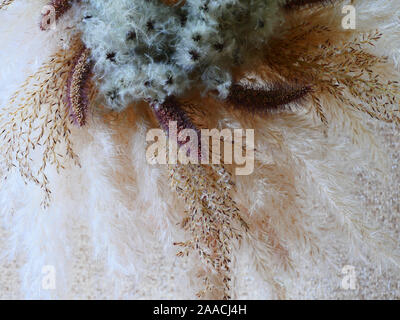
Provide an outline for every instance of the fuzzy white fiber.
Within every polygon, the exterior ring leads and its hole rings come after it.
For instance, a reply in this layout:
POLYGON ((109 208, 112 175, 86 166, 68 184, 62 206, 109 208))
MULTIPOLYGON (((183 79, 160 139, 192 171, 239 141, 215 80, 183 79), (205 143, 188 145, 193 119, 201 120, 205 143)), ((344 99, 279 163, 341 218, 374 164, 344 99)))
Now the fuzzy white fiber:
MULTIPOLYGON (((398 244, 400 240, 400 168, 400 130, 389 125, 370 122, 381 150, 372 152, 367 144, 354 145, 346 134, 333 129, 327 134, 304 113, 271 115, 246 119, 239 114, 216 109, 211 104, 203 111, 209 115, 209 126, 255 128, 257 157, 254 174, 238 178, 236 199, 255 229, 251 238, 247 238, 235 256, 233 298, 254 299, 308 299, 337 298, 376 299, 400 297, 400 275, 398 261, 398 244), (341 288, 344 265, 354 265, 357 285, 353 291, 341 288), (371 226, 369 234, 361 225, 371 226)), ((17 171, 0 184, 0 298, 26 299, 193 299, 202 286, 196 256, 177 257, 173 242, 185 239, 184 232, 178 224, 184 215, 184 208, 170 188, 164 168, 149 165, 145 158, 145 138, 147 130, 155 125, 145 108, 139 105, 126 111, 123 125, 111 125, 94 116, 84 128, 73 128, 72 135, 75 151, 80 157, 81 167, 70 164, 59 173, 49 165, 47 172, 52 192, 52 202, 46 210, 41 209, 42 191, 34 184, 25 185, 17 171), (56 288, 48 290, 42 288, 43 266, 54 266, 56 273, 56 288)), ((61 32, 40 32, 38 25, 41 10, 47 0, 16 0, 8 9, 0 12, 0 107, 5 106, 10 96, 56 49, 61 32)), ((380 29, 384 35, 374 50, 389 57, 399 69, 400 61, 400 2, 396 0, 355 1, 358 30, 380 29)), ((72 11, 58 25, 60 31, 68 24, 74 24, 72 11)), ((341 10, 327 8, 327 16, 333 20, 341 16, 341 10)))
POLYGON ((109 107, 120 111, 131 101, 144 99, 162 102, 168 95, 179 95, 192 87, 201 88, 199 83, 203 83, 203 90, 218 90, 221 97, 226 97, 231 83, 231 69, 235 60, 237 64, 247 61, 264 44, 282 21, 282 12, 278 5, 280 0, 245 1, 241 0, 213 0, 205 2, 201 0, 187 0, 180 5, 168 6, 157 0, 139 0, 135 1, 125 0, 84 0, 82 7, 82 21, 79 25, 84 43, 91 51, 95 64, 95 74, 101 80, 100 93, 105 96, 109 107))

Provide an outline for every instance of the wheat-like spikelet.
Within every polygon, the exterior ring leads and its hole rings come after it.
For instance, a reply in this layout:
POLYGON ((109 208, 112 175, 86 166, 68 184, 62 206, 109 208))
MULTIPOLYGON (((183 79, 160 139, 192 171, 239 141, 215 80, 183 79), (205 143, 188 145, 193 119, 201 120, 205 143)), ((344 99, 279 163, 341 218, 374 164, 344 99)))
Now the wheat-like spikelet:
POLYGON ((83 46, 81 50, 77 55, 77 57, 70 72, 67 85, 67 102, 72 120, 79 126, 85 125, 86 121, 86 117, 89 100, 90 84, 92 63, 90 60, 90 51, 83 46))
POLYGON ((184 248, 178 255, 188 255, 192 250, 198 253, 206 269, 206 274, 204 281, 206 285, 205 290, 197 295, 202 296, 211 291, 226 299, 230 298, 230 293, 232 250, 240 242, 243 232, 247 231, 247 226, 242 218, 234 200, 231 195, 233 185, 230 174, 223 166, 185 165, 170 165, 170 177, 172 186, 184 201, 187 211, 187 217, 182 223, 183 227, 190 232, 191 237, 189 241, 176 243, 184 248))
POLYGON ((53 164, 58 171, 63 168, 68 157, 78 163, 78 156, 74 153, 72 142, 70 138, 70 127, 69 113, 66 104, 65 90, 73 59, 81 47, 80 42, 74 42, 68 50, 61 50, 57 53, 47 62, 42 65, 36 73, 28 77, 24 84, 11 98, 7 107, 3 108, 0 114, 1 138, 0 152, 3 158, 2 163, 4 167, 5 178, 7 178, 7 172, 16 168, 24 179, 26 183, 33 182, 40 186, 43 190, 45 195, 42 203, 44 207, 49 205, 51 192, 49 188, 49 181, 46 175, 46 167, 53 164), (36 167, 32 158, 36 151, 41 158, 40 166, 36 167))
POLYGON ((14 0, 3 0, 0 4, 0 10, 7 7, 8 6, 14 2, 14 0))
POLYGON ((364 34, 360 37, 336 44, 331 44, 328 39, 322 46, 319 42, 313 41, 313 37, 321 38, 331 32, 329 28, 322 26, 311 26, 306 23, 301 26, 291 29, 286 38, 272 41, 271 48, 266 55, 266 62, 269 67, 278 72, 288 80, 309 83, 313 88, 312 99, 314 103, 315 111, 319 116, 322 122, 326 123, 328 114, 332 115, 331 111, 338 106, 345 113, 353 111, 360 111, 367 114, 371 117, 387 122, 393 122, 400 123, 400 115, 398 104, 400 97, 400 85, 395 79, 386 81, 380 76, 379 69, 385 66, 387 59, 368 52, 365 47, 368 45, 372 46, 380 39, 381 35, 378 31, 372 33, 364 34), (319 97, 322 95, 327 94, 335 98, 338 103, 334 106, 324 105, 319 97))

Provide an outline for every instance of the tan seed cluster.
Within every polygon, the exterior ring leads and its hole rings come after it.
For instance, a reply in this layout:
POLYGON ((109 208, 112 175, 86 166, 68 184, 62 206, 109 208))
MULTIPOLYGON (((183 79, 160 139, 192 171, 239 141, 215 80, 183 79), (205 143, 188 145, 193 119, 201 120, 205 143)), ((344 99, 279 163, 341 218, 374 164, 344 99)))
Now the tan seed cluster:
POLYGON ((1 171, 6 175, 2 178, 6 179, 9 171, 18 170, 26 183, 33 182, 41 187, 44 192, 43 206, 46 207, 50 204, 51 192, 46 171, 47 166, 52 165, 58 170, 62 170, 67 159, 72 159, 78 165, 79 160, 73 149, 71 137, 69 114, 66 102, 66 90, 68 78, 72 63, 81 46, 80 41, 75 41, 68 50, 61 50, 40 67, 36 73, 28 77, 24 84, 11 98, 8 105, 1 110, 0 117, 0 126, 2 130, 0 134, 0 153, 3 158, 0 162, 2 166, 1 171), (32 159, 37 149, 42 159, 37 164, 32 159))
POLYGON ((14 2, 14 0, 4 0, 0 2, 0 10, 7 7, 8 6, 14 2))
POLYGON ((177 254, 181 256, 187 255, 191 252, 197 252, 206 267, 206 275, 204 279, 205 287, 204 291, 200 292, 198 296, 203 296, 208 293, 212 293, 220 298, 229 299, 231 288, 231 276, 232 252, 239 243, 247 229, 247 225, 242 218, 236 204, 231 195, 233 184, 231 177, 227 170, 221 165, 208 166, 202 165, 178 165, 170 166, 170 177, 172 186, 184 201, 187 211, 187 216, 181 225, 190 233, 190 240, 176 244, 183 247, 182 251, 177 254))

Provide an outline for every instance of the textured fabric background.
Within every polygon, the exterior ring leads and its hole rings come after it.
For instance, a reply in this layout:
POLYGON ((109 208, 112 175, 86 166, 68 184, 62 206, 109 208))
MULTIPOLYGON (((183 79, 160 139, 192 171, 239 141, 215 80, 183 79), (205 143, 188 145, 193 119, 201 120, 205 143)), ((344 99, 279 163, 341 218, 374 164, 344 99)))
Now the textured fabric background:
MULTIPOLYGON (((110 279, 105 272, 105 261, 94 259, 92 255, 93 248, 89 239, 87 226, 78 224, 73 229, 73 267, 74 273, 71 281, 72 289, 67 298, 78 299, 107 299, 115 289, 116 283, 119 282, 117 295, 111 295, 116 298, 151 299, 174 299, 180 296, 176 273, 182 271, 181 263, 172 256, 164 253, 161 245, 154 244, 153 253, 147 261, 148 270, 136 288, 130 285, 132 281, 131 277, 122 275, 110 279)), ((400 299, 400 273, 396 270, 388 271, 371 268, 366 264, 356 264, 357 285, 356 290, 344 290, 340 287, 343 276, 338 269, 336 277, 319 275, 314 268, 309 268, 307 272, 299 276, 295 290, 290 294, 291 299, 400 299)), ((389 125, 381 125, 379 129, 379 133, 385 142, 385 146, 389 151, 392 165, 390 174, 384 182, 365 171, 356 173, 360 191, 360 197, 363 201, 366 213, 378 217, 383 227, 395 230, 400 238, 400 171, 398 166, 400 154, 400 130, 389 125)), ((21 287, 20 275, 21 259, 16 259, 9 261, 2 259, 0 266, 0 298, 5 299, 18 299, 24 297, 21 287)), ((244 299, 259 298, 270 298, 267 288, 255 287, 250 273, 245 271, 240 275, 242 284, 239 296, 244 299)), ((338 267, 352 263, 341 257, 339 249, 336 262, 338 267)), ((3 230, 0 235, 0 243, 5 244, 6 234, 3 230)))
MULTIPOLYGON (((147 129, 154 126, 146 112, 139 110, 127 112, 127 124, 116 127, 94 118, 87 128, 73 130, 74 142, 82 163, 82 169, 70 166, 60 175, 50 169, 49 174, 53 191, 53 205, 46 211, 40 210, 41 192, 34 186, 26 186, 16 174, 0 187, 1 222, 0 235, 0 299, 28 298, 107 299, 113 298, 154 299, 194 298, 201 284, 197 277, 196 259, 180 259, 175 256, 176 249, 170 244, 184 235, 176 224, 182 216, 182 207, 171 195, 161 169, 149 167, 142 157, 145 149, 144 138, 147 129), (42 268, 46 265, 56 266, 56 290, 43 290, 41 285, 43 277, 42 268)), ((276 279, 287 288, 279 293, 254 265, 254 258, 245 245, 236 257, 234 298, 253 299, 293 298, 302 299, 398 299, 400 295, 400 273, 398 268, 384 261, 375 263, 375 256, 362 257, 351 248, 350 242, 333 228, 317 225, 325 206, 318 204, 318 197, 304 177, 300 176, 296 184, 297 193, 303 190, 307 197, 301 202, 316 222, 311 219, 304 223, 304 229, 316 229, 322 248, 330 253, 326 259, 318 258, 311 264, 311 257, 301 250, 292 256, 297 271, 279 274, 276 279), (340 286, 344 275, 340 272, 345 265, 354 265, 358 284, 355 290, 345 290, 340 286)), ((379 221, 380 229, 393 234, 398 244, 400 239, 400 170, 398 166, 400 154, 400 130, 391 125, 371 123, 375 128, 376 138, 384 153, 388 155, 388 170, 383 172, 358 166, 357 157, 341 158, 342 149, 357 148, 343 141, 343 147, 333 150, 331 156, 337 153, 334 172, 352 172, 348 179, 356 181, 356 187, 349 190, 348 197, 360 200, 363 220, 379 221)), ((30 1, 16 0, 9 10, 0 13, 0 105, 4 105, 7 99, 32 72, 54 51, 59 34, 41 34, 37 28, 40 9, 47 1, 30 1)), ((251 123, 266 141, 269 137, 260 133, 267 127, 284 136, 291 152, 304 161, 322 185, 331 179, 323 175, 325 159, 319 153, 326 149, 312 144, 320 141, 317 135, 304 124, 303 132, 300 124, 294 128, 290 126, 291 118, 258 120, 251 123), (314 152, 318 153, 319 162, 314 162, 314 152)), ((377 1, 354 1, 358 6, 359 27, 379 28, 387 34, 376 50, 391 57, 392 61, 398 62, 400 50, 399 5, 397 0, 377 1)), ((269 214, 279 220, 286 207, 293 211, 291 200, 268 186, 280 180, 265 168, 259 168, 257 175, 239 183, 240 190, 248 190, 242 194, 241 203, 252 213, 269 214), (263 179, 265 173, 272 175, 271 180, 263 179)), ((283 166, 270 169, 282 174, 282 184, 275 187, 291 190, 290 170, 283 166)), ((276 147, 274 156, 279 160, 286 159, 283 151, 276 147)), ((237 120, 219 115, 227 123, 233 123, 237 120)), ((359 152, 366 158, 370 151, 366 147, 359 152)), ((265 154, 273 147, 268 141, 265 154)), ((343 154, 353 155, 352 150, 344 150, 343 154)))

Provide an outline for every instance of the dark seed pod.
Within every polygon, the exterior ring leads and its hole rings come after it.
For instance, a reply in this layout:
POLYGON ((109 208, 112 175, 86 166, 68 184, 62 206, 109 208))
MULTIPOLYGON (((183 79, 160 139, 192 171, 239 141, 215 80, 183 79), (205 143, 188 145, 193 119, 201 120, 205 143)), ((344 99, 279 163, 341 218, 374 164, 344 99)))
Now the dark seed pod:
POLYGON ((283 7, 287 10, 294 10, 299 9, 305 7, 310 7, 316 5, 324 5, 331 4, 336 0, 287 0, 283 7))
POLYGON ((251 112, 264 111, 273 111, 285 106, 290 103, 296 103, 307 95, 311 90, 311 86, 294 86, 286 84, 277 84, 271 89, 250 88, 235 84, 231 86, 231 88, 227 100, 236 107, 245 109, 251 112))
MULTIPOLYGON (((170 129, 170 124, 172 121, 176 122, 177 128, 177 133, 178 137, 183 130, 187 129, 191 129, 195 131, 197 135, 198 139, 198 156, 201 157, 201 137, 200 132, 196 126, 193 123, 185 111, 181 108, 180 103, 174 96, 170 96, 162 103, 155 103, 151 104, 152 108, 159 123, 162 129, 169 135, 170 129)), ((187 143, 189 141, 178 141, 178 145, 180 146, 187 143)))

